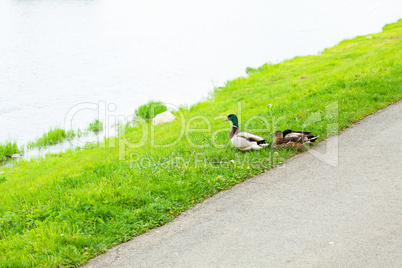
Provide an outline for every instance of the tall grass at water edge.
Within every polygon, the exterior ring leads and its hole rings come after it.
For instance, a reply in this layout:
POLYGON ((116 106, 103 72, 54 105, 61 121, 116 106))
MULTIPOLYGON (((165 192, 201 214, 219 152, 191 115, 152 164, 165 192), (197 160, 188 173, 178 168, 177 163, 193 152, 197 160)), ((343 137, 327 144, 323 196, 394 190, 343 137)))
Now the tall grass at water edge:
POLYGON ((44 133, 42 137, 38 138, 34 141, 27 143, 27 147, 31 149, 36 147, 39 148, 57 144, 62 142, 66 140, 67 139, 71 139, 76 136, 76 134, 73 130, 67 131, 63 129, 59 128, 55 127, 57 128, 51 128, 48 132, 44 133))
POLYGON ((91 132, 97 133, 101 131, 102 131, 103 127, 103 122, 102 122, 97 119, 94 120, 94 121, 90 123, 87 129, 89 131, 93 131, 91 132))
POLYGON ((142 105, 135 110, 135 115, 138 117, 149 120, 155 117, 155 115, 165 112, 167 109, 166 105, 160 101, 154 101, 152 100, 147 103, 143 105, 142 105))
POLYGON ((0 143, 0 163, 5 160, 6 160, 6 156, 16 154, 22 153, 23 150, 19 148, 16 142, 10 141, 5 141, 4 143, 0 143))
POLYGON ((100 132, 103 128, 103 123, 96 119, 88 125, 87 129, 84 133, 79 129, 75 130, 70 130, 66 131, 66 130, 56 127, 57 128, 52 128, 47 132, 42 135, 42 137, 38 138, 34 141, 32 141, 27 144, 27 148, 31 149, 34 148, 42 148, 48 146, 54 145, 65 141, 66 140, 70 140, 76 137, 80 137, 83 135, 87 135, 89 131, 96 133, 100 132))

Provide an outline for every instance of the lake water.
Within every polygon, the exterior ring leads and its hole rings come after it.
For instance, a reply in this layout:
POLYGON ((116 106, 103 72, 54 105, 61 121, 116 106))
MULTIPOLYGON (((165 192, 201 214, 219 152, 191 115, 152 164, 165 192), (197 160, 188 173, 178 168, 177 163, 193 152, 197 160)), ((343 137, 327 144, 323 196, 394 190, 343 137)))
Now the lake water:
POLYGON ((0 143, 10 138, 21 144, 40 136, 52 126, 64 127, 65 116, 71 118, 73 127, 84 127, 97 116, 96 105, 101 101, 102 111, 115 116, 133 114, 135 108, 151 99, 155 99, 175 105, 192 104, 206 97, 213 87, 223 85, 225 81, 244 75, 246 66, 257 67, 267 62, 275 63, 299 55, 315 54, 347 38, 380 31, 384 24, 394 22, 401 17, 402 0, 371 1, 352 1, 348 0, 332 1, 313 0, 301 1, 232 1, 206 0, 195 3, 191 1, 79 0, 0 0, 0 143))

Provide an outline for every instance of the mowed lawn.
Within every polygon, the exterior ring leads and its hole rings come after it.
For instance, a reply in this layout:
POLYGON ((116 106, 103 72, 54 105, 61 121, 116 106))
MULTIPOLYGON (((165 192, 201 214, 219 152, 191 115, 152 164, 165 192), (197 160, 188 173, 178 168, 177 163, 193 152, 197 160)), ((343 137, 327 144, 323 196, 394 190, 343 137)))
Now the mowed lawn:
POLYGON ((229 140, 230 122, 221 122, 230 113, 238 114, 241 129, 269 139, 275 130, 308 130, 320 136, 319 141, 336 134, 362 118, 402 98, 402 19, 396 23, 386 25, 381 33, 366 35, 343 41, 331 49, 326 49, 319 55, 299 57, 274 65, 267 64, 257 69, 247 68, 248 76, 228 81, 224 87, 215 89, 207 99, 189 107, 182 107, 175 113, 179 120, 155 127, 148 121, 139 121, 121 131, 119 138, 112 138, 100 144, 88 145, 85 150, 78 149, 27 161, 19 161, 0 169, 0 267, 39 266, 74 266, 82 264, 99 254, 152 228, 165 224, 182 212, 205 199, 250 177, 270 169, 299 152, 292 149, 267 149, 254 152, 240 152, 232 146, 229 140))

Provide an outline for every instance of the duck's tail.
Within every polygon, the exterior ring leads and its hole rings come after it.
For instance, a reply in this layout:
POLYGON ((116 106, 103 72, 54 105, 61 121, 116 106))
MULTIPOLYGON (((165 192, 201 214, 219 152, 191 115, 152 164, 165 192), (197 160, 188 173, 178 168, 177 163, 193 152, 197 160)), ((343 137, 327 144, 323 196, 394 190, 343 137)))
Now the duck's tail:
POLYGON ((309 143, 315 142, 318 138, 320 136, 314 136, 312 135, 307 137, 307 142, 311 142, 309 143))
POLYGON ((269 144, 265 141, 267 140, 259 140, 261 141, 257 141, 257 145, 263 146, 267 146, 269 144))

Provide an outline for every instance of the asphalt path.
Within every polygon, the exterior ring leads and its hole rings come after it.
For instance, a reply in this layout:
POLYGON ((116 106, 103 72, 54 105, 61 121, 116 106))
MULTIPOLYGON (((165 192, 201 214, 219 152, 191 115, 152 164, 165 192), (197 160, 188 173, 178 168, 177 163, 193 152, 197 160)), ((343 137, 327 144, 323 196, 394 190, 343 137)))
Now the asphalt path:
POLYGON ((148 232, 114 248, 89 262, 85 267, 402 267, 402 100, 360 121, 337 136, 330 138, 309 150, 288 160, 284 165, 245 181, 229 190, 221 192, 179 216, 173 222, 148 232))

